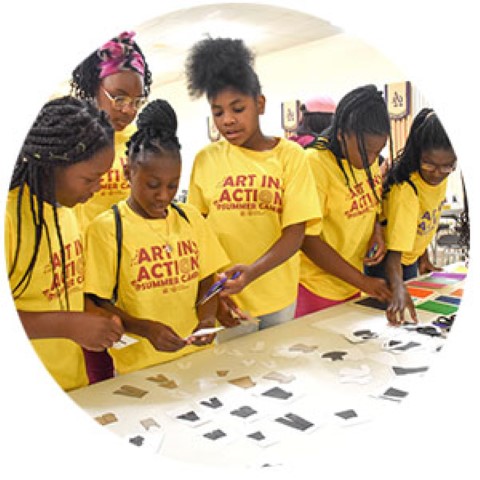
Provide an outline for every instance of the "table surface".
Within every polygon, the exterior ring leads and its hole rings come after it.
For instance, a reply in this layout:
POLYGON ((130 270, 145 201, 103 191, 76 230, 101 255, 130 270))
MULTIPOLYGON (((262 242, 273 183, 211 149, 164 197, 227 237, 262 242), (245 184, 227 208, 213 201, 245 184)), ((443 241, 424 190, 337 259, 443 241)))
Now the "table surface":
MULTIPOLYGON (((411 394, 426 373, 396 374, 393 367, 413 368, 432 367, 447 337, 433 337, 403 328, 388 326, 383 311, 359 305, 352 301, 292 321, 285 324, 232 340, 169 362, 69 392, 70 397, 94 419, 113 413, 115 421, 100 427, 119 435, 127 442, 139 436, 150 439, 149 448, 154 445, 160 455, 180 461, 193 462, 206 466, 257 467, 267 464, 287 464, 303 456, 316 456, 332 433, 363 428, 371 421, 384 421, 402 404, 401 400, 378 398, 390 387, 411 394), (385 342, 390 340, 421 343, 420 347, 399 353, 385 350, 385 342), (354 344, 344 336, 357 330, 368 330, 378 336, 354 344), (142 397, 131 397, 116 393, 123 386, 138 388, 145 392, 142 397), (291 413, 314 425, 304 431, 285 425, 297 418, 291 413), (176 417, 193 411, 200 420, 196 423, 181 420, 176 417), (170 383, 159 383, 148 379, 162 374, 170 383), (219 431, 224 432, 215 441, 204 436, 219 431), (244 378, 251 384, 242 386, 230 381, 244 378), (262 442, 247 436, 252 434, 258 438, 259 432, 267 439, 262 442), (356 416, 348 421, 337 415, 350 416, 353 410, 356 416), (256 412, 248 417, 238 416, 240 412, 256 412), (265 392, 283 394, 272 397, 265 392)), ((421 302, 450 293, 464 285, 462 281, 441 287, 421 302)), ((419 326, 429 325, 439 315, 418 309, 419 326)), ((458 267, 450 267, 454 271, 460 271, 458 267)))

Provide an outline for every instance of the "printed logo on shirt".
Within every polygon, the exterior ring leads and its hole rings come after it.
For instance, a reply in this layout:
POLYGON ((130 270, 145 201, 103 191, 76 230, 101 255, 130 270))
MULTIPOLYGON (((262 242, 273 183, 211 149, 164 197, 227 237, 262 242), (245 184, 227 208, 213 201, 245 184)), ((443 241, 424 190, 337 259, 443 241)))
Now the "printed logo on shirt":
MULTIPOLYGON (((84 269, 83 246, 80 240, 75 241, 64 245, 65 265, 65 273, 67 288, 69 293, 83 289, 84 275, 84 269)), ((61 250, 52 253, 52 264, 48 263, 44 268, 44 274, 52 274, 53 267, 53 277, 49 288, 43 290, 42 292, 49 301, 57 299, 65 293, 65 283, 63 278, 62 265, 62 259, 61 250)))
POLYGON ((134 272, 134 277, 131 283, 135 290, 148 290, 154 288, 164 288, 163 293, 173 292, 188 288, 188 284, 193 281, 198 282, 199 272, 198 247, 195 241, 191 240, 183 240, 172 244, 170 247, 166 244, 143 247, 137 250, 131 262, 132 272, 134 272))
MULTIPOLYGON (((347 218, 352 218, 360 216, 376 208, 379 203, 374 194, 367 180, 365 180, 349 187, 349 193, 347 199, 347 209, 344 213, 347 218)), ((381 198, 382 182, 382 176, 379 174, 373 176, 373 182, 378 198, 381 198)))
POLYGON ((220 192, 217 199, 213 201, 214 207, 218 210, 239 210, 241 215, 259 215, 267 213, 269 211, 279 214, 282 212, 282 179, 267 175, 248 174, 244 175, 227 176, 218 186, 220 192))
POLYGON ((100 184, 100 190, 97 195, 104 196, 116 195, 130 188, 127 180, 124 175, 124 167, 126 164, 127 160, 124 156, 120 160, 121 168, 112 168, 102 176, 100 184))
POLYGON ((439 206, 435 208, 430 211, 425 211, 420 220, 417 226, 417 235, 426 235, 437 229, 439 219, 442 208, 444 201, 442 201, 439 206))

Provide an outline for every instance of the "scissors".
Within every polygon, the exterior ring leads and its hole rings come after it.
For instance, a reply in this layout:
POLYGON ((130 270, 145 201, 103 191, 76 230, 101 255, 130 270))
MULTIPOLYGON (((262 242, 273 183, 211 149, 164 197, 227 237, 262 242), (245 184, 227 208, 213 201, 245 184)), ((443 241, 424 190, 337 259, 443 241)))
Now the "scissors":
MULTIPOLYGON (((219 293, 224 289, 224 284, 230 278, 224 277, 213 284, 206 293, 194 306, 197 307, 204 304, 213 297, 219 293)), ((230 279, 233 280, 240 276, 241 272, 235 272, 230 279)))

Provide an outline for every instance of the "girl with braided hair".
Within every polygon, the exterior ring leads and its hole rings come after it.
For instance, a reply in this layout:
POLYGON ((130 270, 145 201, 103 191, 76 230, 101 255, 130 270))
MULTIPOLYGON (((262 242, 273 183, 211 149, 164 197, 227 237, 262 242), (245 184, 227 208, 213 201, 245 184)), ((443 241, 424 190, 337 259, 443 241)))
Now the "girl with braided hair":
POLYGON ((7 202, 5 224, 5 254, 12 294, 20 319, 33 346, 47 369, 63 389, 68 390, 88 384, 82 347, 89 350, 101 350, 110 346, 122 336, 123 328, 119 318, 92 306, 91 311, 84 311, 84 255, 80 231, 74 214, 69 207, 88 200, 100 187, 100 178, 110 167, 114 158, 113 131, 105 115, 88 103, 71 97, 63 97, 45 104, 27 135, 15 165, 7 202))
POLYGON ((205 220, 193 206, 172 204, 178 186, 181 173, 180 145, 177 136, 177 117, 170 104, 164 100, 154 100, 139 115, 136 132, 128 143, 128 161, 125 172, 132 188, 128 200, 119 202, 117 218, 114 209, 110 209, 96 218, 87 228, 86 241, 87 246, 86 291, 101 305, 120 316, 127 331, 138 341, 120 350, 110 349, 116 370, 121 374, 170 360, 195 351, 210 344, 215 336, 211 334, 191 337, 192 331, 215 326, 216 299, 196 307, 197 302, 211 286, 215 272, 228 263, 228 258, 205 220), (109 301, 114 291, 119 291, 114 302, 109 301), (120 247, 119 251, 111 247, 116 244, 120 247))
POLYGON ((124 166, 126 162, 126 143, 135 130, 132 124, 139 110, 145 103, 149 94, 152 81, 152 75, 141 49, 134 40, 135 32, 124 32, 110 40, 83 60, 73 71, 70 82, 72 93, 75 97, 89 100, 93 102, 102 110, 106 112, 115 131, 115 159, 111 169, 102 177, 101 188, 89 202, 76 208, 76 212, 82 228, 85 229, 88 224, 95 216, 111 207, 115 203, 128 197, 129 187, 124 175, 124 166))
POLYGON ((206 94, 215 124, 224 139, 204 147, 196 156, 191 175, 188 202, 196 206, 207 219, 231 260, 230 267, 224 272, 228 279, 222 292, 218 319, 226 326, 235 328, 219 333, 220 341, 255 329, 268 327, 293 319, 299 270, 298 253, 306 228, 319 232, 321 215, 313 179, 302 148, 297 144, 286 139, 265 135, 260 128, 260 116, 264 113, 266 101, 257 75, 252 67, 253 54, 240 39, 222 38, 207 38, 193 45, 187 59, 186 68, 189 93, 194 98, 206 94), (260 320, 259 326, 251 323, 241 325, 231 312, 239 313, 238 306, 242 315, 246 312, 260 320), (232 279, 234 272, 239 276, 232 279))
POLYGON ((383 211, 386 223, 385 234, 388 252, 384 261, 377 266, 368 268, 368 274, 388 279, 393 295, 386 311, 387 318, 392 324, 405 323, 405 309, 409 312, 411 319, 416 322, 417 318, 413 302, 403 282, 420 274, 424 274, 439 269, 430 262, 427 249, 438 227, 443 204, 446 198, 447 178, 456 168, 457 159, 449 138, 435 112, 429 108, 423 108, 414 119, 404 148, 400 153, 385 181, 383 211))
POLYGON ((330 128, 306 150, 315 177, 320 203, 324 215, 321 234, 316 236, 306 235, 302 246, 301 261, 301 273, 298 295, 296 316, 302 316, 354 298, 362 291, 383 301, 390 299, 390 292, 384 280, 370 277, 363 273, 363 265, 379 263, 385 254, 385 246, 378 217, 381 211, 381 201, 382 180, 378 158, 390 135, 390 123, 386 105, 381 93, 373 84, 356 88, 345 95, 338 104, 330 128))

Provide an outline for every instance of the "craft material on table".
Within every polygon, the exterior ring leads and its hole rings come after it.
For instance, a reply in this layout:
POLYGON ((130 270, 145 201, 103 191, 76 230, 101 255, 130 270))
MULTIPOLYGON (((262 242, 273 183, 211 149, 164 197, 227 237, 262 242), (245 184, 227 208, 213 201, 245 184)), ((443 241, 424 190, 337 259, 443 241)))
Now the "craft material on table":
POLYGON ((431 312, 445 315, 449 315, 456 312, 459 308, 456 306, 438 302, 431 300, 429 300, 416 306, 417 309, 423 310, 431 312))

